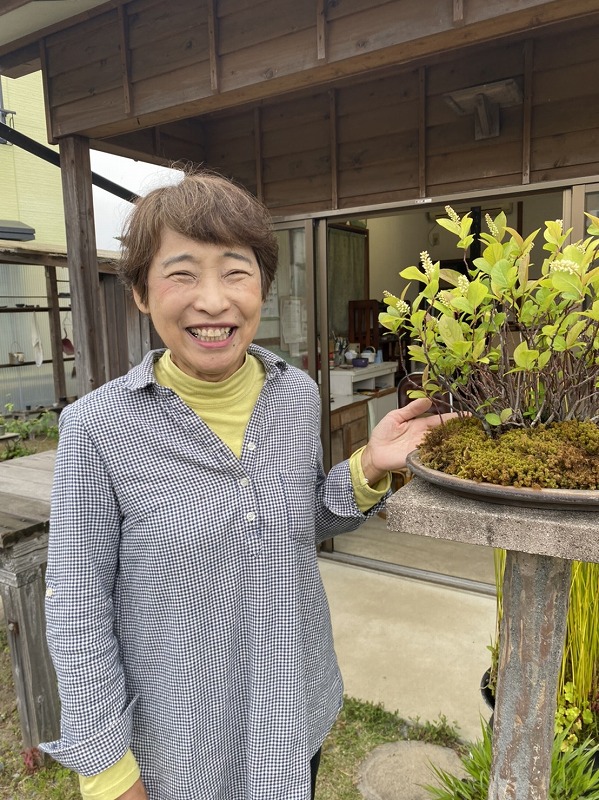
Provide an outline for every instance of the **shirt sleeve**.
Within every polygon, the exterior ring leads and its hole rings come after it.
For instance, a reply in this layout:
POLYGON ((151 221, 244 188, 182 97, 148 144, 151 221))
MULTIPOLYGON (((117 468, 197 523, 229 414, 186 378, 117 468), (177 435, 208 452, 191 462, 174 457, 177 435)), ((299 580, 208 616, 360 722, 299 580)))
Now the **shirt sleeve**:
POLYGON ((349 459, 350 473, 357 505, 361 512, 366 512, 385 497, 391 486, 391 474, 389 473, 375 484, 371 486, 366 479, 362 469, 361 456, 364 446, 353 453, 349 459))
POLYGON ((56 672, 61 703, 61 739, 41 744, 40 748, 62 764, 82 775, 92 775, 103 771, 121 759, 130 747, 135 698, 127 697, 123 668, 114 631, 113 591, 117 572, 120 540, 120 512, 108 471, 99 451, 82 421, 87 406, 77 404, 63 411, 60 418, 60 434, 52 496, 46 584, 46 616, 48 645, 56 672))
POLYGON ((112 766, 100 773, 89 777, 79 776, 80 789, 83 800, 117 800, 122 794, 133 786, 140 776, 140 771, 134 756, 129 749, 122 758, 112 766))

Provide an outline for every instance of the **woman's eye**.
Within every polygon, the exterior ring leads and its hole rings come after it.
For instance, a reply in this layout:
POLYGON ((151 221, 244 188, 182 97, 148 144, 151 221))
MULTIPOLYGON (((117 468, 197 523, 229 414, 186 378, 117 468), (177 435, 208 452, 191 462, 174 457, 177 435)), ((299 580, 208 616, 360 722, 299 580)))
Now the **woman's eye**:
POLYGON ((177 280, 194 280, 194 276, 190 273, 184 272, 175 272, 170 275, 171 278, 177 280))
POLYGON ((245 277, 249 275, 248 271, 242 270, 231 270, 226 273, 226 277, 234 277, 232 278, 245 277))

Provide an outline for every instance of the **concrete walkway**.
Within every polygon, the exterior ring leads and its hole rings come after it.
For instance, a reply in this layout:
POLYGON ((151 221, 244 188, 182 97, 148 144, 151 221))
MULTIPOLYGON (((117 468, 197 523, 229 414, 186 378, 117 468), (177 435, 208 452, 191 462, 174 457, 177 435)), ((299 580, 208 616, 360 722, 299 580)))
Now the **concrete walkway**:
MULTIPOLYGON (((468 741, 480 738, 481 718, 488 719, 489 712, 480 695, 480 680, 489 663, 488 646, 492 639, 495 622, 495 600, 489 597, 398 577, 321 559, 320 568, 330 605, 337 652, 347 695, 382 705, 404 718, 432 722, 443 716, 456 727, 461 738, 468 741)), ((434 782, 429 762, 458 773, 459 760, 453 751, 440 747, 411 742, 399 742, 376 749, 362 765, 359 789, 365 800, 417 800, 428 797, 421 785, 434 782)))

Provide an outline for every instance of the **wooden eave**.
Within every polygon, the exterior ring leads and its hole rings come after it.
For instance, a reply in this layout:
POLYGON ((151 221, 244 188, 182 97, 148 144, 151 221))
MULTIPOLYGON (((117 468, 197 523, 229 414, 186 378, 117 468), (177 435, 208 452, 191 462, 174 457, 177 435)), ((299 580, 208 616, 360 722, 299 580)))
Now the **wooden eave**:
MULTIPOLYGON (((453 26, 442 32, 429 35, 336 61, 322 61, 312 68, 278 77, 267 77, 257 82, 224 90, 220 89, 190 102, 142 115, 135 115, 103 125, 80 129, 77 133, 92 139, 102 139, 120 134, 229 109, 236 109, 299 91, 316 89, 336 84, 345 78, 350 80, 360 76, 366 77, 376 70, 392 67, 414 65, 468 46, 490 42, 509 36, 524 34, 572 21, 599 12, 599 0, 556 0, 552 2, 534 5, 502 16, 474 20, 471 24, 457 19, 453 26)), ((53 131, 55 137, 60 138, 61 131, 53 131)))
MULTIPOLYGON (((0 46, 0 74, 15 78, 40 69, 39 51, 40 43, 45 37, 78 24, 83 21, 90 19, 120 5, 124 4, 131 0, 111 0, 104 4, 73 15, 61 21, 26 35, 12 42, 0 46)), ((14 9, 28 4, 30 0, 8 0, 0 11, 0 25, 3 16, 14 9)))
MULTIPOLYGON (((76 111, 67 128, 54 121, 50 139, 57 142, 62 136, 75 133, 97 140, 192 117, 257 103, 298 91, 331 85, 340 80, 368 74, 377 69, 412 63, 474 44, 487 42, 579 18, 599 11, 599 0, 552 0, 548 3, 537 0, 523 0, 503 3, 493 17, 493 7, 475 0, 445 0, 441 5, 446 17, 450 8, 450 24, 443 30, 435 32, 419 31, 409 40, 392 42, 393 35, 382 28, 354 42, 352 55, 336 58, 327 47, 327 3, 314 1, 313 31, 315 59, 307 59, 305 68, 278 75, 267 67, 248 78, 247 74, 219 76, 218 31, 214 23, 210 26, 211 86, 198 89, 198 97, 170 106, 166 95, 163 107, 144 113, 136 113, 135 103, 130 103, 130 88, 125 57, 121 89, 127 111, 120 116, 105 123, 78 125, 76 111)), ((36 47, 43 57, 45 43, 53 33, 70 29, 83 22, 93 22, 95 17, 117 8, 123 20, 127 16, 119 11, 126 6, 125 0, 113 1, 70 19, 67 25, 58 25, 0 48, 0 72, 18 69, 20 59, 31 63, 36 47)), ((401 4, 397 4, 398 15, 394 18, 393 32, 402 30, 401 4)), ((372 5, 371 16, 374 21, 380 6, 372 5)), ((268 43, 264 43, 265 56, 267 64, 268 43)), ((123 43, 127 40, 125 29, 123 43)))

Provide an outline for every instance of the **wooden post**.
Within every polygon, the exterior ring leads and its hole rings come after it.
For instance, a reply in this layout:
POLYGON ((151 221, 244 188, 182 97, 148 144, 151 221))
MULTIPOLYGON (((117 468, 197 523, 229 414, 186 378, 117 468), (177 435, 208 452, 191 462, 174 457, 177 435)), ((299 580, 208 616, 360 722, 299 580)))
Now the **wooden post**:
POLYGON ((77 136, 70 136, 60 140, 60 163, 61 167, 67 244, 67 259, 70 283, 76 370, 79 397, 105 383, 105 370, 102 337, 100 290, 95 237, 89 143, 87 139, 77 136))
POLYGON ((493 727, 493 755, 488 800, 544 800, 548 797, 558 681, 565 638, 572 561, 562 559, 507 550, 503 589, 503 616, 499 640, 500 644, 498 679, 493 727))
POLYGON ((45 270, 47 295, 49 308, 50 337, 53 366, 53 374, 55 397, 55 401, 59 401, 67 395, 62 343, 62 334, 58 292, 55 266, 46 266, 45 270))

